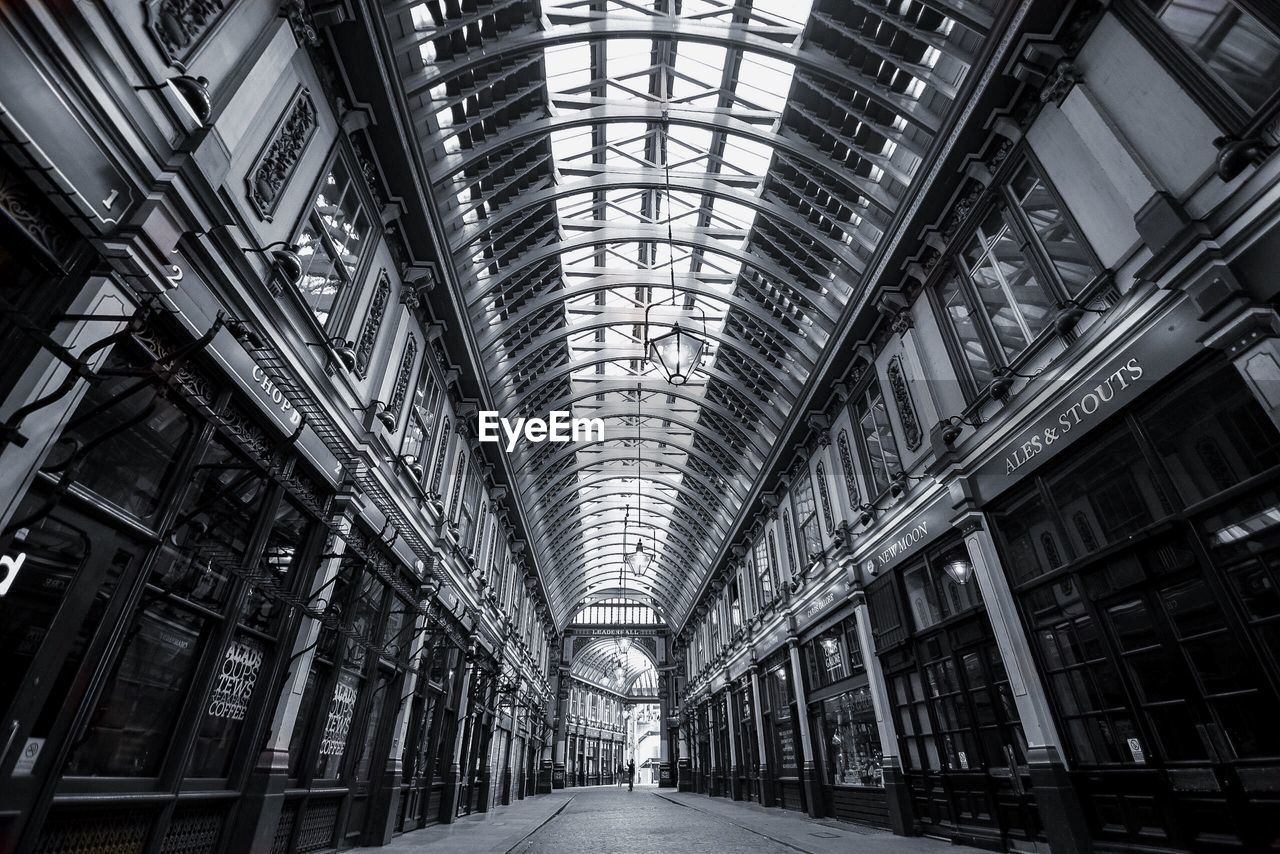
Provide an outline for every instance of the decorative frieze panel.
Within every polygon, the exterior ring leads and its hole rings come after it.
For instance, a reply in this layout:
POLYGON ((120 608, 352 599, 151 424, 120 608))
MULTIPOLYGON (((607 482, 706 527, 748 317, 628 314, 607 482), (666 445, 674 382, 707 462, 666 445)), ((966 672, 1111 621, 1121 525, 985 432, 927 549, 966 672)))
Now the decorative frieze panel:
POLYGON ((361 380, 367 376, 368 369, 389 298, 390 280, 386 270, 382 270, 377 281, 365 321, 358 340, 356 350, 356 364, 355 373, 361 380))
POLYGON ((895 355, 888 365, 887 374, 890 387, 901 421, 907 448, 913 452, 920 447, 923 436, 913 404, 900 357, 895 355))
POLYGON ((860 504, 860 495, 857 485, 849 437, 845 429, 840 429, 837 439, 838 449, 842 471, 846 485, 846 490, 850 504, 855 505, 860 504))
POLYGON ((815 475, 818 485, 826 533, 831 536, 834 532, 834 520, 825 473, 825 465, 820 461, 815 468, 815 475))
POLYGON ((170 63, 185 70, 185 64, 217 22, 233 4, 235 0, 148 0, 143 4, 148 29, 160 50, 170 63))
POLYGON ((247 178, 249 200, 260 217, 270 222, 284 190, 317 126, 317 114, 315 105, 309 90, 300 87, 247 178))
POLYGON ((392 424, 398 424, 407 394, 417 354, 417 347, 416 340, 411 335, 407 341, 401 359, 392 396, 388 404, 387 409, 395 420, 392 424))

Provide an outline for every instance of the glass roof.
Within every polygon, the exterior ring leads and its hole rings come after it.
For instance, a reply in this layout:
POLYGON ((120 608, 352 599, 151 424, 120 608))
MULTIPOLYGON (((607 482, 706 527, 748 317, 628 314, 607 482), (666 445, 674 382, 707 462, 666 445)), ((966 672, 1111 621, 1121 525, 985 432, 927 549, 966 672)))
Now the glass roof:
POLYGON ((465 12, 454 3, 385 1, 436 202, 445 223, 451 259, 495 404, 506 417, 543 416, 552 409, 605 420, 605 440, 589 444, 522 446, 510 455, 538 566, 559 624, 587 597, 621 595, 649 604, 671 624, 679 624, 734 531, 737 516, 894 214, 966 70, 979 35, 955 24, 933 0, 496 0, 465 12), (678 324, 707 341, 707 351, 689 383, 674 387, 645 355, 645 343, 678 324), (639 575, 623 561, 641 539, 655 559, 639 575))

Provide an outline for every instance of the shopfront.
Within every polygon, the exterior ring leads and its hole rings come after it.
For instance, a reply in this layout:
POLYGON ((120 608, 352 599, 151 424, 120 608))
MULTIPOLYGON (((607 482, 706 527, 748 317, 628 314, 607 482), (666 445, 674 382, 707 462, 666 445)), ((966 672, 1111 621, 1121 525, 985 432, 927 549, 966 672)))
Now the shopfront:
POLYGON ((18 565, 0 602, 0 640, 9 652, 0 682, 0 701, 10 743, 24 745, 0 771, 0 812, 25 818, 25 836, 17 823, 0 824, 0 848, 78 847, 91 837, 109 846, 130 839, 181 839, 195 831, 216 840, 225 828, 258 753, 288 664, 288 649, 301 614, 286 604, 310 583, 320 562, 329 503, 324 487, 244 396, 200 360, 207 340, 172 346, 155 331, 121 338, 112 349, 0 538, 0 552, 18 565))
POLYGON ((843 820, 886 826, 888 821, 882 764, 882 750, 866 671, 858 642, 856 618, 850 615, 821 631, 805 645, 805 658, 809 681, 809 711, 818 774, 822 784, 823 814, 843 820))
POLYGON ((731 686, 729 700, 733 707, 734 734, 737 764, 734 773, 734 795, 736 799, 759 802, 759 754, 751 688, 749 679, 743 679, 731 686))
POLYGON ((916 832, 1004 850, 1045 841, 1031 784, 1026 742, 1003 661, 975 583, 959 584, 944 568, 952 562, 970 560, 964 543, 956 534, 947 534, 868 586, 867 593, 875 639, 899 742, 898 749, 916 832))
POLYGON ((730 742, 731 734, 726 706, 727 688, 711 696, 711 725, 714 731, 712 738, 715 755, 713 759, 710 794, 717 796, 730 797, 733 771, 730 742))
POLYGON ((397 831, 411 831, 440 821, 457 717, 457 692, 460 681, 464 649, 443 632, 434 632, 425 643, 411 708, 408 735, 404 748, 401 804, 397 831))
POLYGON ((1280 434, 1227 360, 1204 357, 1199 367, 1132 405, 988 506, 999 551, 1033 650, 1097 848, 1124 851, 1142 843, 1168 850, 1220 851, 1273 850, 1280 841, 1280 600, 1280 434))
POLYGON ((772 779, 775 804, 765 804, 798 811, 806 810, 800 774, 803 768, 802 753, 800 749, 799 720, 800 711, 796 708, 795 693, 791 684, 792 674, 786 651, 782 650, 767 660, 763 666, 761 675, 762 703, 764 707, 766 747, 769 751, 767 762, 772 779))

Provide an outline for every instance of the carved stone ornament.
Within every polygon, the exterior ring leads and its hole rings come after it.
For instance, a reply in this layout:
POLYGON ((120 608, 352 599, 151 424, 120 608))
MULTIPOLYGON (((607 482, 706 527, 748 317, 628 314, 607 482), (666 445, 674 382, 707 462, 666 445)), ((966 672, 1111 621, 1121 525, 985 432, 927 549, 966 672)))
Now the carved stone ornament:
POLYGON ((838 435, 837 442, 841 466, 846 485, 846 489, 850 503, 855 505, 860 503, 860 496, 855 475, 849 438, 845 430, 841 429, 838 435))
POLYGON ((396 381, 391 399, 388 404, 387 409, 394 416, 395 424, 399 423, 401 411, 404 405, 417 353, 416 339, 410 336, 406 343, 397 374, 396 381))
POLYGON ((186 70, 185 64, 207 34, 234 2, 234 0, 148 0, 143 4, 147 27, 160 50, 171 64, 186 70))
POLYGON ((247 178, 248 199, 262 220, 271 221, 284 190, 301 156, 317 127, 316 107, 308 89, 300 88, 247 178))
POLYGON ((824 463, 820 462, 815 467, 815 477, 817 481, 822 506, 825 529, 829 536, 834 532, 834 521, 826 479, 824 463))
POLYGON ((896 355, 889 363, 887 374, 890 387, 899 415, 908 449, 913 451, 920 447, 923 436, 915 411, 900 358, 896 355))
POLYGON ((366 378, 371 358, 385 313, 390 291, 390 280, 386 270, 382 270, 377 281, 364 324, 356 346, 356 363, 355 374, 361 379, 366 378))

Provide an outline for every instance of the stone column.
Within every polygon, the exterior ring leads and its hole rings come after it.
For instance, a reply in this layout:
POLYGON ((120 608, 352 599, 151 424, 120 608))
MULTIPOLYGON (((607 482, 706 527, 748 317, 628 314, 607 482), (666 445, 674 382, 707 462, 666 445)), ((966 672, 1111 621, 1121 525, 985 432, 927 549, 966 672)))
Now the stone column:
POLYGON ((854 608, 858 642, 867 674, 882 755, 882 767, 891 830, 897 835, 910 835, 913 823, 910 795, 901 767, 893 708, 881 664, 876 652, 866 597, 863 590, 857 589, 851 595, 854 608))
POLYGON ((799 723, 802 754, 801 782, 805 797, 807 813, 812 817, 818 817, 820 800, 819 781, 817 780, 808 715, 807 699, 803 683, 803 673, 799 651, 799 638, 793 635, 787 641, 792 673, 791 681, 796 703, 796 713, 799 723))
POLYGON ((475 727, 467 725, 467 719, 470 712, 470 690, 475 671, 479 665, 474 641, 471 641, 466 652, 466 663, 462 678, 457 709, 457 727, 451 750, 451 758, 449 770, 445 784, 442 823, 452 823, 456 819, 462 785, 462 775, 469 769, 464 769, 463 765, 466 760, 467 740, 469 734, 473 734, 475 727))
POLYGON ((1049 702, 1039 678, 1029 642, 1021 622, 1014 599, 991 536, 980 513, 971 513, 956 519, 955 526, 963 532, 974 572, 1009 680, 1023 730, 1028 743, 1027 758, 1038 807, 1053 854, 1091 851, 1090 835, 1078 797, 1066 771, 1060 737, 1053 719, 1049 702))
POLYGON ((567 762, 566 751, 567 747, 570 688, 568 677, 568 668, 563 666, 560 670, 559 683, 559 709, 556 722, 555 739, 555 755, 552 778, 552 787, 556 789, 564 788, 566 784, 567 762))
POLYGON ((758 802, 766 806, 775 806, 773 784, 767 759, 766 739, 763 726, 761 686, 759 677, 760 669, 758 662, 753 661, 749 668, 750 678, 750 688, 752 695, 754 726, 757 744, 758 770, 758 802))
MULTIPOLYGON (((228 850, 270 850, 279 822, 288 775, 290 743, 321 630, 319 621, 303 614, 291 647, 288 668, 273 711, 265 745, 248 779, 227 844, 228 850)), ((334 581, 339 571, 346 545, 342 537, 331 534, 327 537, 322 553, 329 555, 321 564, 311 585, 310 607, 320 613, 328 608, 334 581)), ((340 531, 349 533, 352 521, 351 493, 342 493, 334 503, 336 523, 340 531)))

